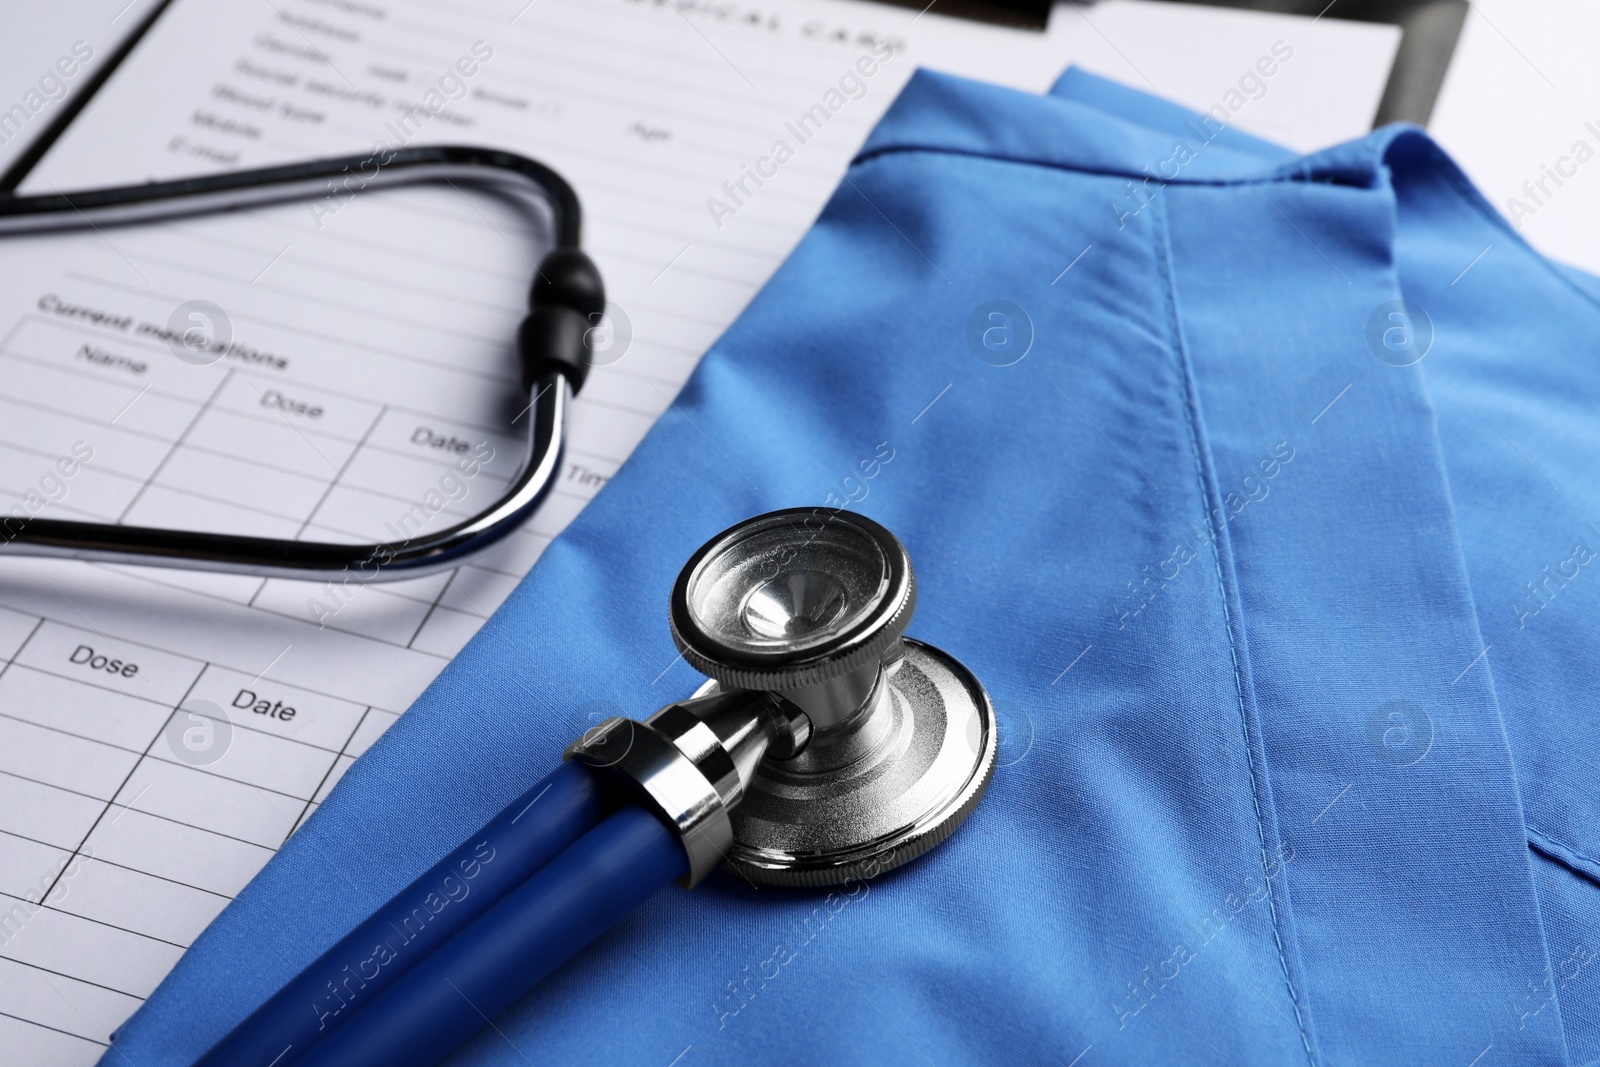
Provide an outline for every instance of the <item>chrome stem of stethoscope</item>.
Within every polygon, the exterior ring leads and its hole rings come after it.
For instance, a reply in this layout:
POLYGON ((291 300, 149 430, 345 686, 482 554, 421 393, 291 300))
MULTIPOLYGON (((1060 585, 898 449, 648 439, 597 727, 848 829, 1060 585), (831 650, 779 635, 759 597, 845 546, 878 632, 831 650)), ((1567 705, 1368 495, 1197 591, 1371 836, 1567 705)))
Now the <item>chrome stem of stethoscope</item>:
POLYGON ((0 235, 127 224, 337 193, 341 197, 371 188, 434 181, 481 181, 487 176, 508 176, 530 184, 548 199, 557 247, 538 266, 517 344, 528 405, 527 459, 504 494, 463 522, 401 541, 365 544, 302 541, 17 515, 0 515, 0 555, 42 556, 108 563, 135 564, 358 585, 424 576, 453 566, 511 533, 531 515, 553 484, 558 471, 567 405, 587 375, 591 325, 605 307, 604 289, 595 265, 579 249, 580 211, 575 193, 558 174, 538 162, 510 153, 474 147, 432 146, 372 155, 330 159, 167 182, 24 197, 0 195, 0 235))
POLYGON ((870 877, 910 861, 947 838, 975 807, 994 772, 998 742, 993 709, 977 678, 944 652, 903 636, 917 599, 914 575, 904 547, 885 528, 861 516, 822 509, 792 509, 758 516, 721 533, 691 558, 674 587, 671 616, 674 639, 687 662, 712 678, 693 698, 668 705, 644 721, 610 718, 569 746, 566 755, 621 781, 678 832, 690 862, 682 883, 692 887, 720 864, 750 881, 787 885, 820 885, 870 877))

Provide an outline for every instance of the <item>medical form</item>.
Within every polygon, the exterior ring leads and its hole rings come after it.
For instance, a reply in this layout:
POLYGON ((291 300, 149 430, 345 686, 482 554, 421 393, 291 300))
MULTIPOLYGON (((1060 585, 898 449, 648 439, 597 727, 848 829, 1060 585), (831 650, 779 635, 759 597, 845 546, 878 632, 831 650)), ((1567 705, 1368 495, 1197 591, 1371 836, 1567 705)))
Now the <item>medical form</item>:
MULTIPOLYGON (((587 244, 612 295, 596 368, 573 410, 564 465, 549 501, 523 531, 451 573, 391 584, 303 583, 30 559, 0 560, 0 1042, 19 1063, 88 1064, 189 945, 516 586, 547 544, 604 484, 675 396, 696 362, 801 237, 860 142, 919 63, 1042 91, 1071 60, 1205 109, 1279 39, 1292 41, 1296 61, 1240 115, 1241 126, 1305 147, 1362 133, 1375 109, 1397 36, 1386 28, 1131 2, 1057 10, 1049 34, 971 24, 913 8, 808 0, 707 5, 636 0, 176 0, 23 184, 22 192, 50 192, 431 142, 499 144, 557 166, 584 199, 587 244)), ((536 206, 454 185, 367 193, 346 184, 304 202, 164 225, 13 239, 0 244, 0 491, 16 513, 327 540, 381 539, 449 522, 483 507, 515 472, 523 430, 511 345, 546 233, 536 206)), ((648 667, 680 689, 694 680, 677 661, 648 667)))

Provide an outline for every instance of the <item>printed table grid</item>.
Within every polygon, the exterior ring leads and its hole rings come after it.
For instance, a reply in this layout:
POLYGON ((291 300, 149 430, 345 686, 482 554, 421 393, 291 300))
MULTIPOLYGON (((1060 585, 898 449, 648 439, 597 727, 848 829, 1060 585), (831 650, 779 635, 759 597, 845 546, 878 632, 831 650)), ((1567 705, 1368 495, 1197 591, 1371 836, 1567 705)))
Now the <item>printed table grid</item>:
MULTIPOLYGON (((504 489, 521 458, 522 441, 458 420, 361 400, 330 390, 229 367, 203 396, 106 379, 98 368, 64 364, 71 344, 153 360, 172 357, 168 348, 30 314, 0 343, 0 358, 69 377, 112 415, 98 419, 53 409, 42 412, 57 429, 46 450, 17 444, 18 424, 12 419, 0 433, 0 444, 33 455, 41 472, 79 440, 104 443, 68 484, 65 497, 46 506, 80 518, 140 525, 189 526, 290 538, 357 542, 393 540, 466 517, 504 489), (493 456, 473 478, 461 480, 467 495, 418 524, 407 518, 426 492, 457 467, 407 442, 406 426, 414 436, 428 430, 493 448, 493 456), (268 398, 288 395, 364 409, 354 434, 294 424, 287 413, 260 410, 268 398), (161 415, 182 425, 177 434, 120 424, 144 404, 166 402, 161 415), (146 465, 129 467, 130 440, 160 447, 140 449, 146 465), (247 446, 266 443, 274 449, 264 457, 247 446), (261 504, 264 489, 273 503, 261 504)), ((371 610, 327 617, 308 605, 307 584, 256 579, 242 601, 275 613, 312 620, 429 654, 451 657, 508 594, 559 527, 536 521, 485 557, 445 576, 365 587, 363 597, 377 602, 371 610)), ((559 494, 571 503, 558 510, 574 514, 610 475, 592 476, 593 467, 614 470, 615 464, 592 457, 570 461, 559 494)), ((0 401, 0 408, 22 401, 32 408, 38 399, 27 395, 0 401)), ((25 495, 17 485, 4 485, 0 492, 19 500, 25 495)), ((2 469, 28 469, 16 460, 2 469)))
POLYGON ((0 1018, 36 1024, 72 1041, 103 1047, 112 1028, 145 996, 192 940, 313 810, 352 761, 397 715, 247 674, 228 667, 51 619, 0 610, 0 725, 0 973, 22 968, 38 979, 0 983, 0 1018), (232 741, 217 759, 194 765, 176 738, 198 719, 229 726, 232 741), (271 743, 273 765, 301 776, 299 783, 261 781, 259 766, 229 763, 252 744, 271 743), (25 732, 76 750, 30 764, 25 732), (229 825, 212 814, 221 807, 248 807, 250 793, 258 798, 254 818, 229 825), (33 699, 48 690, 64 726, 42 725, 33 699), (142 858, 176 854, 206 873, 197 875, 142 858), (59 769, 88 764, 95 781, 62 781, 59 769), (38 991, 41 981, 73 1009, 65 1012, 38 991), (101 765, 83 754, 90 749, 118 757, 101 765), (138 719, 143 738, 130 734, 131 719, 138 719), (202 706, 197 694, 223 697, 202 706))

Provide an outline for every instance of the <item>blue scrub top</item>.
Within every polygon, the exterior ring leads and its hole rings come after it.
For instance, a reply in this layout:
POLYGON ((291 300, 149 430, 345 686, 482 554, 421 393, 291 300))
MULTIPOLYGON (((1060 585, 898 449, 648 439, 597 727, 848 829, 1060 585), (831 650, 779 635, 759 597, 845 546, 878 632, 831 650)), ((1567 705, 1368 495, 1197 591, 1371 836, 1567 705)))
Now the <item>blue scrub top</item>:
POLYGON ((808 236, 723 338, 624 469, 555 543, 504 607, 194 946, 112 1045, 105 1064, 187 1064, 335 939, 518 794, 597 713, 643 715, 700 683, 669 641, 665 597, 682 561, 711 534, 753 513, 787 506, 852 507, 890 526, 911 550, 922 596, 911 633, 955 653, 985 681, 1001 719, 1000 767, 986 799, 950 841, 919 862, 844 892, 760 890, 728 877, 662 893, 459 1051, 459 1063, 808 1064, 1580 1064, 1600 1055, 1600 691, 1595 620, 1600 618, 1600 283, 1530 250, 1420 130, 1394 127, 1306 158, 1078 71, 1042 98, 921 70, 872 134, 808 236))

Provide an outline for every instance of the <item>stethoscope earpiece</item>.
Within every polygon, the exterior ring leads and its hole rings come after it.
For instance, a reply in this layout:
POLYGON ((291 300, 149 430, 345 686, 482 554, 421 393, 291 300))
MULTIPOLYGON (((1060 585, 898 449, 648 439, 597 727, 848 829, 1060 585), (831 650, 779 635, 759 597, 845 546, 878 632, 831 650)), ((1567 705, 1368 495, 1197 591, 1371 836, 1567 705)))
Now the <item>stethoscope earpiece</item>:
POLYGON ((689 559, 674 587, 669 618, 674 639, 687 662, 711 678, 691 699, 669 705, 644 722, 612 718, 569 747, 567 755, 620 778, 678 830, 691 863, 683 884, 694 885, 720 864, 753 882, 798 886, 825 885, 874 876, 910 861, 950 836, 977 803, 993 774, 998 750, 994 711, 978 679, 947 654, 903 635, 915 607, 916 585, 910 560, 902 544, 880 524, 848 512, 804 508, 776 511, 741 522, 713 538, 689 559))

